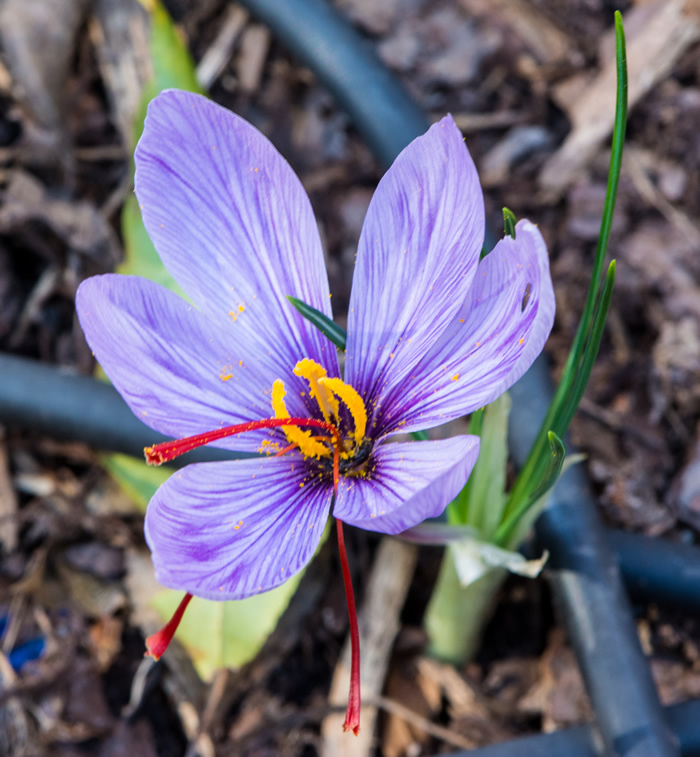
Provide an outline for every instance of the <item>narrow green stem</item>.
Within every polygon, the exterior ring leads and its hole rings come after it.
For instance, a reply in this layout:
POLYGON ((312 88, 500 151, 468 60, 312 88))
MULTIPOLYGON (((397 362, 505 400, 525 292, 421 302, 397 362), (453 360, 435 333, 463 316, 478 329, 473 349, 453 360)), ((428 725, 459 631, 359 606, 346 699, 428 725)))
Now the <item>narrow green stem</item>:
POLYGON ((595 255, 591 283, 581 319, 557 390, 528 457, 517 478, 506 505, 506 514, 512 513, 538 484, 546 465, 547 455, 547 433, 553 429, 560 437, 566 433, 572 412, 564 411, 572 395, 571 391, 581 366, 582 357, 589 339, 600 287, 600 281, 611 230, 621 168, 627 117, 627 72, 625 38, 621 15, 616 11, 615 18, 616 39, 617 95, 610 164, 605 204, 601 222, 601 228, 595 255))

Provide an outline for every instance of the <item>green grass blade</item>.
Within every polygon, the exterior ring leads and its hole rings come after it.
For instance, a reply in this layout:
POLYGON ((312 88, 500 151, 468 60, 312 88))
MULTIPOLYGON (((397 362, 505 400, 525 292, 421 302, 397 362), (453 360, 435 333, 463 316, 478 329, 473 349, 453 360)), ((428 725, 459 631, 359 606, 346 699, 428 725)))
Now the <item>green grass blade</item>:
POLYGON ((616 266, 616 261, 612 260, 609 266, 600 299, 594 317, 590 337, 586 345, 578 373, 567 402, 562 409, 561 417, 557 419, 558 430, 563 436, 576 411, 589 379, 592 368, 598 353, 611 301, 615 278, 616 266))
POLYGON ((557 390, 528 457, 520 472, 509 497, 506 511, 509 515, 526 498, 541 478, 548 459, 548 432, 554 428, 563 437, 569 424, 561 421, 573 416, 569 400, 578 376, 585 348, 591 335, 591 327, 600 288, 600 283, 612 222, 620 176, 627 119, 627 90, 628 86, 624 29, 620 12, 615 13, 617 82, 617 97, 608 182, 599 238, 596 250, 591 281, 584 310, 557 390))
POLYGON ((564 372, 569 377, 574 375, 590 330, 600 285, 606 252, 611 232, 621 170, 627 119, 627 101, 628 85, 625 36, 621 15, 618 10, 615 15, 617 86, 616 111, 612 138, 611 155, 605 202, 601 220, 601 225, 595 255, 590 287, 582 316, 564 372))

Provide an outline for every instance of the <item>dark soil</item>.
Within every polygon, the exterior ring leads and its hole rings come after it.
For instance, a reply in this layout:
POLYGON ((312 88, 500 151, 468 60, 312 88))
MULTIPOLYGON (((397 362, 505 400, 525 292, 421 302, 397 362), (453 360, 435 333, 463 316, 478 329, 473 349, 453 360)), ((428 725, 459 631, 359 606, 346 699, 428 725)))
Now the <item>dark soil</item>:
MULTIPOLYGON (((44 655, 13 669, 0 656, 0 755, 108 756, 279 755, 305 757, 322 753, 320 733, 330 682, 347 630, 342 583, 333 548, 326 544, 276 633, 258 658, 240 671, 217 674, 212 685, 200 683, 188 662, 166 659, 146 674, 142 629, 126 587, 129 551, 143 548, 142 516, 110 487, 96 451, 38 436, 27 428, 5 428, 0 437, 0 618, 8 618, 1 649, 6 655, 33 639, 44 639, 44 655)), ((632 103, 625 164, 610 248, 619 272, 608 330, 572 432, 609 525, 694 544, 700 527, 700 145, 700 46, 674 38, 677 48, 647 94, 632 103)), ((431 117, 453 112, 484 179, 488 221, 500 233, 503 205, 539 224, 550 250, 559 312, 547 350, 555 378, 563 365, 585 298, 605 190, 609 142, 600 143, 584 166, 552 193, 542 185, 543 171, 581 120, 580 93, 609 61, 614 7, 604 0, 520 0, 514 12, 504 0, 337 0, 336 5, 367 38, 431 117)), ((0 134, 0 350, 86 373, 95 369, 75 316, 73 299, 81 279, 114 268, 122 256, 118 214, 129 191, 129 157, 99 61, 94 2, 75 2, 69 14, 57 0, 8 0, 1 13, 0 134), (36 45, 43 19, 53 19, 47 43, 36 45)), ((453 742, 387 711, 380 717, 374 754, 389 757, 440 753, 583 722, 591 717, 583 686, 543 581, 508 580, 475 662, 456 672, 425 657, 421 618, 439 567, 439 552, 424 547, 395 645, 384 694, 455 735, 453 742)), ((229 60, 209 87, 212 98, 248 119, 270 137, 300 175, 311 197, 326 248, 334 311, 343 322, 360 226, 381 170, 345 115, 312 75, 249 19, 229 60)), ((665 704, 700 695, 699 619, 653 607, 637 607, 639 632, 665 704)), ((231 7, 222 0, 165 2, 184 34, 196 62, 208 53, 231 7)), ((350 531, 348 537, 360 598, 378 542, 372 535, 350 531)), ((647 30, 655 5, 623 1, 630 41, 647 30)), ((700 23, 698 11, 687 8, 686 29, 700 23)))

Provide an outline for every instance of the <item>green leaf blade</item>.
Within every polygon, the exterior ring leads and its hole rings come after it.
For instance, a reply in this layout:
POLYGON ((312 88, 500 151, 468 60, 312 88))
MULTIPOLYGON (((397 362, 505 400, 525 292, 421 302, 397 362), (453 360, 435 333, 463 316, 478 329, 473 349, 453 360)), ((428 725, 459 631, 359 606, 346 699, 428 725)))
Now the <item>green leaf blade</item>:
POLYGON ((527 512, 533 504, 539 500, 553 487, 561 472, 566 456, 566 449, 562 440, 554 431, 550 430, 547 435, 547 439, 549 447, 549 454, 545 461, 544 469, 538 485, 531 491, 527 498, 522 500, 517 508, 506 517, 496 530, 493 541, 497 546, 506 547, 510 546, 511 537, 517 528, 520 520, 527 512))
MULTIPOLYGON (((556 392, 528 456, 519 473, 506 505, 506 514, 520 508, 542 476, 547 463, 548 451, 547 433, 554 429, 559 436, 564 436, 585 388, 581 371, 586 351, 586 345, 591 341, 593 329, 602 331, 605 322, 594 321, 595 314, 601 312, 598 306, 601 278, 609 240, 619 183, 627 121, 627 95, 628 83, 626 61, 626 45, 621 13, 615 13, 617 86, 616 107, 606 196, 590 284, 581 319, 556 392)), ((609 295, 608 291, 600 296, 604 299, 609 295)), ((606 286, 610 275, 610 269, 606 278, 606 286)), ((590 369, 584 380, 590 376, 590 369)))
POLYGON ((291 296, 286 296, 289 301, 301 315, 305 318, 335 345, 341 351, 345 351, 347 335, 344 329, 338 325, 324 314, 316 309, 295 297, 291 296))

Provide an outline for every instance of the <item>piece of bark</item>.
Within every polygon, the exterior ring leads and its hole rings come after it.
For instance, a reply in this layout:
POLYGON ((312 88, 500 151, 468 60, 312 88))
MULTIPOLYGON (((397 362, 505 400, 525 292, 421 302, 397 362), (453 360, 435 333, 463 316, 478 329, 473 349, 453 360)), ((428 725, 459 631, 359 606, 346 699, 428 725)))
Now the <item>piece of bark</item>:
POLYGON ((649 175, 648 169, 653 168, 652 155, 632 145, 627 145, 625 149, 623 167, 625 172, 630 178, 641 198, 651 206, 655 208, 674 226, 686 237, 689 243, 695 247, 700 247, 700 230, 686 214, 672 205, 666 198, 661 190, 655 186, 649 175))
POLYGON ((525 44, 541 64, 552 64, 569 58, 576 49, 572 38, 556 26, 533 5, 526 0, 461 0, 461 5, 473 15, 496 15, 499 21, 508 25, 511 29, 525 44))
POLYGON ((60 169, 59 183, 71 187, 75 168, 67 124, 67 116, 70 105, 67 93, 67 84, 75 52, 76 39, 88 6, 88 0, 77 0, 67 3, 63 0, 6 0, 0 6, 0 23, 3 50, 12 78, 13 92, 30 118, 23 135, 23 160, 30 164, 55 165, 60 169))
POLYGON ((249 18, 248 12, 240 6, 230 4, 227 8, 218 34, 201 59, 196 70, 196 77, 201 87, 206 90, 214 83, 231 59, 243 30, 249 18))
MULTIPOLYGON (((42 753, 38 731, 35 721, 30 716, 19 697, 10 697, 0 703, 0 754, 16 757, 32 757, 42 753)), ((0 694, 4 694, 6 690, 11 690, 17 686, 17 678, 6 656, 0 653, 0 694)))
POLYGON ((434 84, 454 87, 464 85, 478 78, 482 62, 498 48, 501 42, 501 35, 492 28, 479 28, 456 7, 448 5, 426 16, 421 27, 422 47, 428 54, 424 56, 420 68, 420 76, 426 81, 434 84))
POLYGON ((481 186, 490 188, 505 183, 511 174, 513 167, 533 153, 548 148, 552 142, 552 134, 542 126, 534 125, 520 125, 510 130, 483 158, 480 174, 481 186))
MULTIPOLYGON (((443 692, 440 684, 430 672, 426 675, 418 661, 400 660, 392 663, 387 682, 387 696, 377 702, 386 712, 385 720, 382 732, 382 752, 387 757, 399 757, 412 752, 422 752, 430 737, 435 735, 435 725, 432 721, 441 710, 443 702, 443 692)), ((475 744, 447 731, 447 736, 453 746, 460 748, 474 748, 475 744)), ((444 734, 440 733, 438 739, 444 734)))
POLYGON ((518 702, 518 711, 542 717, 542 731, 551 732, 560 728, 574 726, 591 719, 590 705, 581 675, 576 664, 573 652, 567 644, 561 629, 554 629, 550 635, 548 645, 539 663, 540 675, 537 681, 518 702))
MULTIPOLYGON (((496 112, 476 113, 453 113, 453 117, 456 125, 463 133, 468 133, 481 131, 489 129, 507 128, 519 124, 528 119, 528 114, 523 111, 500 111, 496 112)), ((438 121, 445 115, 442 113, 435 113, 430 117, 433 123, 438 121)))
POLYGON ((149 47, 150 27, 148 14, 139 0, 96 0, 89 30, 97 55, 101 75, 104 82, 112 116, 125 146, 130 150, 134 147, 133 142, 135 117, 141 104, 145 84, 154 77, 149 47))
POLYGON ((399 0, 383 0, 379 2, 375 0, 338 0, 337 6, 350 20, 372 34, 379 35, 387 35, 396 25, 403 13, 410 9, 410 3, 403 3, 399 0))
MULTIPOLYGON (((635 32, 627 38, 628 101, 630 109, 658 82, 667 76, 675 64, 692 43, 700 37, 697 10, 684 0, 665 0, 637 7, 629 15, 642 14, 643 24, 638 19, 627 26, 635 32)), ((573 128, 563 145, 545 164, 538 180, 545 200, 552 202, 559 198, 586 166, 591 163, 602 142, 610 136, 614 124, 616 91, 616 62, 612 60, 603 66, 599 74, 579 95, 567 111, 573 128)))
POLYGON ((269 30, 261 24, 251 24, 246 29, 241 39, 240 46, 240 55, 238 63, 238 73, 241 90, 245 93, 252 94, 259 89, 269 49, 271 38, 269 30))
POLYGON ((31 174, 15 169, 5 190, 0 194, 2 201, 0 208, 0 232, 7 234, 16 234, 26 227, 36 228, 37 224, 47 226, 73 251, 90 258, 104 269, 111 270, 120 256, 120 245, 113 228, 92 203, 84 200, 71 202, 47 190, 45 186, 31 174))
POLYGON ((681 520, 692 525, 697 528, 700 523, 700 426, 698 426, 695 440, 689 446, 689 450, 685 464, 673 481, 669 497, 670 505, 675 511, 681 520))
POLYGON ((10 476, 9 464, 6 441, 0 437, 0 546, 5 554, 14 552, 18 543, 18 506, 17 495, 10 476))
POLYGON ((15 92, 40 127, 53 132, 61 132, 65 126, 64 119, 66 111, 65 90, 69 70, 74 53, 75 36, 81 22, 88 1, 65 3, 61 0, 5 0, 0 11, 0 26, 3 30, 3 48, 12 76, 15 92))
MULTIPOLYGON (((384 538, 377 553, 359 616, 359 624, 361 659, 361 695, 368 700, 378 697, 382 691, 393 643, 400 626, 399 616, 417 563, 418 547, 390 538, 384 538)), ((336 713, 325 718, 321 728, 322 742, 321 753, 323 757, 359 757, 371 754, 377 713, 377 707, 364 705, 361 710, 361 727, 358 737, 342 731, 344 715, 336 713)), ((334 705, 346 705, 350 682, 350 641, 348 637, 334 674, 329 695, 329 704, 334 705)))

